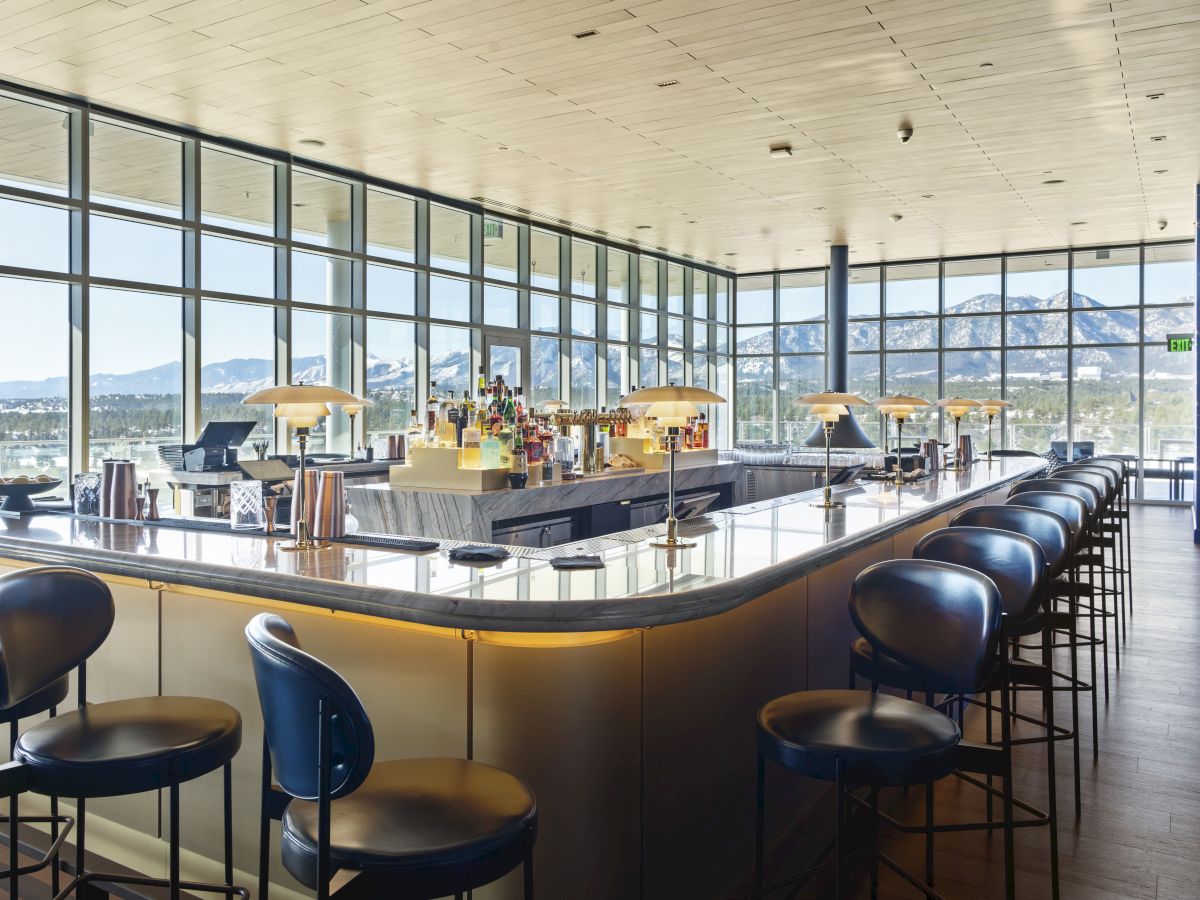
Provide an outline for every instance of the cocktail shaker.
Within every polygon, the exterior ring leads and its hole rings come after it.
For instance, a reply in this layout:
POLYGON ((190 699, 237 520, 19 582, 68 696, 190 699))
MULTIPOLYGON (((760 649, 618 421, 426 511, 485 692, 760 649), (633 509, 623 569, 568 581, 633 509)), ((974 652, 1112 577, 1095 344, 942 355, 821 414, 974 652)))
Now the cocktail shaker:
POLYGON ((134 462, 121 460, 105 461, 105 490, 108 496, 109 510, 109 517, 120 519, 135 519, 137 512, 137 484, 134 462))
MULTIPOLYGON (((306 468, 304 486, 304 508, 305 518, 311 531, 317 506, 318 482, 318 471, 306 468)), ((291 531, 294 536, 297 532, 297 527, 300 516, 301 509, 299 501, 299 471, 295 476, 293 484, 291 508, 291 531)))
POLYGON ((344 473, 340 471, 321 471, 319 481, 315 513, 310 522, 313 538, 327 540, 345 537, 346 511, 344 473))

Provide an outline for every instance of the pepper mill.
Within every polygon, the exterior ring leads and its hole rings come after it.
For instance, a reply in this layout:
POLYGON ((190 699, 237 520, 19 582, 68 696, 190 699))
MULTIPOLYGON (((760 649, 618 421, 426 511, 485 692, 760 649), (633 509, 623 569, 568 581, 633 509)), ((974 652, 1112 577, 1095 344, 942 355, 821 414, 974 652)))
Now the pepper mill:
POLYGON ((158 507, 158 502, 159 488, 146 488, 146 501, 145 519, 148 521, 158 521, 160 518, 158 507))
POLYGON ((264 497, 265 517, 265 533, 270 534, 275 533, 275 518, 278 499, 277 495, 268 495, 264 497))

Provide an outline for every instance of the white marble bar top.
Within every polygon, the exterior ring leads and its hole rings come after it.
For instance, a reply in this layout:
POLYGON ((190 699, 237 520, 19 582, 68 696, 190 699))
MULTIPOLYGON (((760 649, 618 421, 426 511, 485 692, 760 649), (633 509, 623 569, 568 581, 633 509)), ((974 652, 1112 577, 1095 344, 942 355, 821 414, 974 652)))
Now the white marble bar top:
POLYGON ((543 550, 512 548, 512 558, 486 569, 451 563, 447 545, 425 554, 339 543, 327 550, 309 553, 280 553, 276 537, 48 515, 18 520, 0 520, 0 558, 81 567, 96 571, 457 629, 520 632, 583 632, 658 626, 716 615, 797 579, 830 562, 1039 470, 1045 464, 1033 459, 1005 458, 992 464, 978 463, 962 474, 946 472, 899 490, 888 484, 872 483, 835 489, 846 506, 827 511, 810 505, 820 492, 793 495, 710 514, 689 537, 697 546, 669 554, 648 545, 646 535, 662 533, 661 526, 543 550), (602 569, 567 572, 552 569, 550 559, 582 552, 599 554, 602 569))

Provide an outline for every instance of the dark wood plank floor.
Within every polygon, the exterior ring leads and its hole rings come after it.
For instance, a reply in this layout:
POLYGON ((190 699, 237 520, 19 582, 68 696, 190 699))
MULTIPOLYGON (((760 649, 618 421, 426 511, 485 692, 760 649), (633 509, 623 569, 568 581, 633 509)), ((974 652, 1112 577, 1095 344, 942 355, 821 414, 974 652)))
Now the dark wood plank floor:
MULTIPOLYGON (((1067 900, 1195 900, 1200 897, 1200 548, 1191 542, 1191 513, 1185 508, 1143 506, 1133 508, 1135 610, 1123 646, 1121 671, 1111 670, 1109 703, 1101 702, 1098 727, 1101 758, 1092 763, 1090 712, 1083 718, 1082 813, 1076 820, 1072 800, 1073 770, 1069 745, 1060 742, 1057 756, 1060 818, 1061 896, 1067 900)), ((999 833, 990 839, 977 832, 938 836, 935 886, 949 898, 1000 898, 1004 897, 1003 842, 999 833)), ((1017 895, 1021 898, 1050 898, 1048 829, 1036 828, 1017 832, 1017 895)), ((936 788, 938 818, 979 819, 984 806, 979 791, 951 778, 936 788)), ((1043 807, 1046 789, 1044 748, 1035 745, 1018 749, 1015 784, 1019 795, 1043 807)), ((924 845, 922 836, 890 836, 884 831, 884 847, 917 874, 923 871, 924 845)), ((881 897, 912 898, 920 894, 885 869, 881 879, 881 897)), ((905 804, 912 821, 923 814, 922 791, 914 790, 905 804)), ((830 897, 829 883, 810 885, 796 897, 830 897)), ((1060 722, 1069 722, 1069 698, 1062 694, 1055 709, 1060 722)), ((982 737, 980 718, 968 723, 968 736, 982 737)), ((857 896, 867 896, 864 873, 859 871, 857 896)))

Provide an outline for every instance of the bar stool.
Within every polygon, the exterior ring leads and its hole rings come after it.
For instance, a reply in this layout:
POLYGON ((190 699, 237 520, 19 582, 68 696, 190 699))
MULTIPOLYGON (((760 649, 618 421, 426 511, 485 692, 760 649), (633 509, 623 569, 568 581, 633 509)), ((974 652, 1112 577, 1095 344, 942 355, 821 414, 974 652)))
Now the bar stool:
MULTIPOLYGON (((842 898, 844 866, 851 856, 870 855, 872 893, 876 892, 879 860, 928 897, 941 898, 939 894, 878 849, 879 789, 890 786, 909 786, 935 781, 958 770, 998 775, 1004 779, 1003 798, 1007 897, 1014 897, 1015 881, 1011 760, 996 748, 963 743, 958 724, 934 707, 872 691, 824 690, 795 692, 770 701, 758 711, 758 772, 756 802, 756 860, 753 897, 833 867, 836 896, 842 898), (835 794, 834 860, 764 887, 764 849, 766 766, 768 760, 798 773, 833 782, 835 794), (872 844, 869 850, 849 854, 843 834, 846 802, 854 802, 870 810, 872 818, 872 844), (852 791, 868 787, 869 799, 863 802, 852 791)), ((1008 656, 999 649, 1005 645, 1002 600, 994 582, 980 573, 960 566, 921 560, 890 560, 861 571, 851 587, 849 604, 852 621, 878 654, 912 670, 931 690, 947 694, 973 693, 993 677, 1008 680, 1008 656)), ((1008 737, 1007 697, 1004 693, 1002 728, 1008 737)))
MULTIPOLYGON (((0 577, 0 707, 9 708, 47 689, 76 669, 79 707, 32 726, 16 740, 12 762, 0 768, 0 793, 10 795, 10 815, 16 816, 17 794, 27 791, 53 797, 75 797, 77 805, 76 859, 74 877, 55 898, 60 900, 94 882, 167 888, 174 900, 184 891, 250 898, 247 890, 232 885, 232 830, 230 764, 241 744, 241 720, 236 710, 218 701, 192 697, 154 697, 89 704, 86 700, 86 661, 106 639, 116 615, 111 594, 102 580, 80 569, 48 567, 24 570, 0 577), (85 804, 92 797, 121 796, 163 789, 169 790, 169 875, 167 879, 85 871, 85 804), (179 869, 179 785, 222 768, 225 774, 225 884, 181 881, 179 869)), ((15 883, 18 872, 10 867, 11 894, 19 896, 15 883)))
POLYGON ((1124 481, 1120 462, 1115 460, 1104 460, 1094 463, 1089 459, 1060 469, 1054 474, 1067 476, 1074 473, 1086 472, 1090 475, 1099 474, 1108 481, 1108 493, 1104 520, 1101 524, 1102 548, 1110 550, 1112 558, 1108 566, 1119 586, 1122 616, 1122 635, 1127 627, 1126 619, 1132 612, 1132 578, 1128 553, 1128 509, 1125 504, 1124 481))
POLYGON ((1115 473, 1106 468, 1089 468, 1079 465, 1063 466, 1051 476, 1056 479, 1075 481, 1094 487, 1101 494, 1101 505, 1091 546, 1098 556, 1098 565, 1105 576, 1106 594, 1114 598, 1114 611, 1120 614, 1114 618, 1114 627, 1118 630, 1117 637, 1118 665, 1121 634, 1123 630, 1123 614, 1126 606, 1125 575, 1119 559, 1118 549, 1120 545, 1117 534, 1118 523, 1114 516, 1119 487, 1119 481, 1115 473))
MULTIPOLYGON (((1032 538, 1039 544, 1046 560, 1045 578, 1041 587, 1042 603, 1039 612, 1022 627, 1009 625, 1015 639, 1041 632, 1044 665, 1048 665, 1050 675, 1067 683, 1060 686, 1051 685, 1050 691, 1070 691, 1072 707, 1072 727, 1068 729, 1016 712, 1017 704, 1013 702, 1014 718, 1046 728, 1046 737, 1014 739, 1013 744, 1030 743, 1045 740, 1071 740, 1074 763, 1075 814, 1080 815, 1081 801, 1080 744, 1077 659, 1074 649, 1077 645, 1077 610, 1073 603, 1066 613, 1055 609, 1054 582, 1067 570, 1072 546, 1072 531, 1069 521, 1057 512, 1034 507, 1013 505, 986 505, 966 509, 951 520, 951 527, 969 526, 998 529, 1032 538), (1071 672, 1065 675, 1053 669, 1054 635, 1055 631, 1066 631, 1071 652, 1071 672)), ((1077 501, 1080 523, 1084 512, 1082 501, 1077 501)), ((1027 690, 1031 688, 1018 685, 1013 690, 1027 690)))
POLYGON ((247 624, 246 633, 264 718, 259 900, 267 900, 269 885, 270 820, 281 820, 281 853, 285 869, 324 900, 330 897, 441 897, 479 888, 523 864, 525 900, 533 897, 532 853, 536 837, 537 807, 532 791, 512 774, 469 760, 429 758, 376 762, 373 731, 369 717, 350 685, 334 670, 302 650, 291 626, 279 616, 263 613, 247 624), (273 772, 280 788, 272 786, 273 772))

